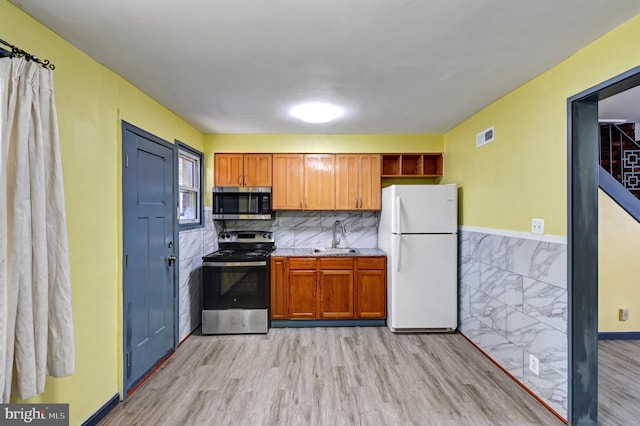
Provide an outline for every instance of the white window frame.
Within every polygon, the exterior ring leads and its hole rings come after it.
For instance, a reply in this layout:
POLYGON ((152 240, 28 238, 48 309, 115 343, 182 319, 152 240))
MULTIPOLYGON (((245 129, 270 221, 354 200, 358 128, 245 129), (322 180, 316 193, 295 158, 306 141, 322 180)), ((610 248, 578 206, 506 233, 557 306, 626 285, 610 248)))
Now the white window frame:
POLYGON ((202 206, 203 200, 202 192, 203 172, 203 155, 198 151, 182 143, 178 143, 178 164, 181 158, 194 162, 194 187, 180 185, 180 171, 178 166, 177 172, 178 188, 178 202, 180 202, 181 194, 185 192, 195 193, 197 202, 196 210, 196 217, 193 219, 181 219, 179 205, 178 203, 178 223, 181 228, 186 228, 199 227, 203 225, 203 221, 202 214, 203 210, 202 206))

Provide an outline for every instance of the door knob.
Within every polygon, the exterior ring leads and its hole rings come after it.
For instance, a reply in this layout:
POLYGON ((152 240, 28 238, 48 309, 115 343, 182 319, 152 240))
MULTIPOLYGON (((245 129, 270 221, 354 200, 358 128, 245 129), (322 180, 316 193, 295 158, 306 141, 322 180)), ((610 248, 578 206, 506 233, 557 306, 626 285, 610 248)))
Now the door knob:
POLYGON ((177 260, 177 257, 174 255, 169 255, 168 258, 169 265, 170 265, 177 260))

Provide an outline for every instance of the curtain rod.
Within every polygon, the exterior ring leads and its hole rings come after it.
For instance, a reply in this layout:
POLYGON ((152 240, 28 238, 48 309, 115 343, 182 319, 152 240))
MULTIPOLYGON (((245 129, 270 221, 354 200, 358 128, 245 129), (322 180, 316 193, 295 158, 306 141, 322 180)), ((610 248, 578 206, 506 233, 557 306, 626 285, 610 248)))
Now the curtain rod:
POLYGON ((55 69, 55 65, 48 60, 41 60, 35 56, 1 39, 0 38, 0 43, 10 48, 11 48, 11 52, 12 56, 23 57, 28 60, 33 61, 48 69, 53 70, 55 69))

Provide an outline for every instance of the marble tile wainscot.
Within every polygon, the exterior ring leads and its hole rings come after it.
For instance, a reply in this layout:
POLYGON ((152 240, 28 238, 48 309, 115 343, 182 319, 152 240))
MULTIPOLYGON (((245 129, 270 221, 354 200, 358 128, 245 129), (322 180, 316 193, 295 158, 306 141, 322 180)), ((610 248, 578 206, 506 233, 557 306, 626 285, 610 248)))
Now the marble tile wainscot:
POLYGON ((504 368, 563 417, 567 417, 567 370, 568 366, 567 327, 567 246, 565 237, 543 236, 489 229, 462 227, 459 234, 459 330, 504 368), (530 354, 539 359, 539 375, 535 375, 529 368, 530 354))
POLYGON ((201 324, 202 297, 202 256, 217 250, 217 233, 210 208, 205 208, 205 218, 204 227, 190 230, 180 231, 179 238, 179 342, 183 340, 195 329, 201 324))

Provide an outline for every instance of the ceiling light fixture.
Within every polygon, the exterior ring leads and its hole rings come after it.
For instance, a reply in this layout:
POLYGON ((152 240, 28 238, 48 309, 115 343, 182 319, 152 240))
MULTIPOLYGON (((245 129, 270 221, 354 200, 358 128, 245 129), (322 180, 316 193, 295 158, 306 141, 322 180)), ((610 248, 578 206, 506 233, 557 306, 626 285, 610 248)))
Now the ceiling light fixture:
POLYGON ((344 109, 333 104, 317 102, 312 102, 310 103, 301 104, 294 107, 289 111, 290 115, 308 123, 326 123, 334 120, 340 117, 344 114, 344 109))

